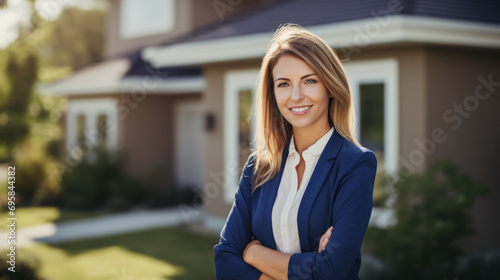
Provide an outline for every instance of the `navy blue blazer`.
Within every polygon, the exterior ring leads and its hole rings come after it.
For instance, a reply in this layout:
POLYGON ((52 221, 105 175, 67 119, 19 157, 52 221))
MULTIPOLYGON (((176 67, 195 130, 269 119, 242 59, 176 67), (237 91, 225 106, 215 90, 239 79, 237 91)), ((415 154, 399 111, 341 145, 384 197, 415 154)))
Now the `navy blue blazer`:
MULTIPOLYGON (((359 279, 358 274, 361 262, 360 248, 370 219, 373 203, 373 190, 377 164, 376 158, 373 152, 363 147, 359 147, 344 138, 335 129, 319 159, 308 184, 299 207, 297 220, 301 251, 291 256, 288 267, 288 279, 359 279), (332 235, 325 251, 318 253, 320 238, 330 226, 334 226, 332 235)), ((242 257, 243 250, 252 239, 257 239, 266 247, 277 250, 272 229, 272 210, 288 154, 290 139, 283 151, 280 173, 251 193, 253 180, 252 175, 255 154, 250 155, 243 169, 235 199, 220 237, 220 243, 214 246, 215 258, 216 279, 258 279, 263 273, 245 262, 242 257)))

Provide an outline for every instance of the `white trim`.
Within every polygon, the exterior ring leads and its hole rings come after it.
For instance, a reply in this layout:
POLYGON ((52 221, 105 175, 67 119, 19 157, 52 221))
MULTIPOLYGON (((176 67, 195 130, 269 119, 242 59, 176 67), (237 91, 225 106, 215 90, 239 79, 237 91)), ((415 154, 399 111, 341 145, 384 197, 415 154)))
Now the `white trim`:
MULTIPOLYGON (((312 32, 322 38, 333 48, 353 47, 358 48, 383 44, 402 43, 422 43, 493 48, 500 48, 500 29, 498 25, 416 16, 390 15, 337 23, 331 23, 306 27, 312 32)), ((189 42, 165 46, 157 46, 145 48, 142 53, 143 59, 150 62, 156 67, 190 65, 256 58, 262 58, 272 37, 272 31, 254 34, 202 41, 189 42)))
POLYGON ((70 83, 72 84, 61 82, 61 84, 40 86, 39 89, 42 94, 47 95, 63 96, 84 95, 111 94, 138 91, 154 94, 167 94, 189 93, 202 92, 205 88, 206 85, 204 77, 184 78, 179 78, 168 80, 157 80, 153 77, 147 76, 144 77, 126 78, 116 82, 104 84, 105 83, 70 83))
MULTIPOLYGON (((223 166, 229 167, 234 165, 238 167, 239 158, 238 149, 239 111, 238 113, 239 103, 239 91, 245 89, 250 89, 255 92, 259 71, 259 69, 246 69, 242 70, 227 71, 224 76, 224 127, 223 131, 224 155, 223 166)), ((224 198, 227 203, 232 203, 234 200, 234 196, 238 187, 239 180, 237 172, 230 172, 224 186, 224 198)))
POLYGON ((87 142, 95 145, 99 140, 98 116, 102 114, 107 115, 107 146, 109 151, 116 151, 117 147, 117 128, 118 124, 116 103, 113 98, 98 98, 100 99, 80 100, 70 100, 67 111, 66 124, 66 152, 71 153, 72 149, 77 146, 77 118, 80 114, 85 116, 85 137, 87 142))
MULTIPOLYGON (((399 86, 398 63, 396 59, 392 58, 387 59, 371 60, 356 62, 350 62, 343 65, 351 87, 356 115, 356 119, 359 123, 360 118, 359 89, 359 85, 363 83, 384 83, 384 170, 390 174, 396 174, 398 166, 399 142, 399 86)), ((360 124, 358 124, 356 133, 359 142, 360 128, 360 124)))

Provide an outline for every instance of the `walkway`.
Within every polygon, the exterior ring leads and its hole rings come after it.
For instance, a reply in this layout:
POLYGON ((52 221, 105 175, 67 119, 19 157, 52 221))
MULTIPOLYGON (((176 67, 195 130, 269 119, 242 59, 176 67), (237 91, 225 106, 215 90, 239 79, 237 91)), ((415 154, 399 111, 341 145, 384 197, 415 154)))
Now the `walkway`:
MULTIPOLYGON (((55 224, 53 223, 40 225, 22 229, 16 231, 16 247, 29 246, 36 242, 45 243, 53 243, 86 239, 106 236, 144 230, 154 228, 187 224, 200 221, 203 216, 203 212, 190 206, 183 205, 176 207, 157 210, 140 210, 75 221, 64 222, 55 224)), ((9 233, 3 229, 0 233, 0 250, 7 249, 9 245, 6 241, 9 233)))

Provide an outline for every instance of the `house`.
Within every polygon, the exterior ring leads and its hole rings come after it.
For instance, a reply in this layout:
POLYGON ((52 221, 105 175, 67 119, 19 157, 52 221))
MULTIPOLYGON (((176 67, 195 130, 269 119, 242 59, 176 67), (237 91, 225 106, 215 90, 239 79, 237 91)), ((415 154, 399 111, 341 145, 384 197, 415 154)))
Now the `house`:
MULTIPOLYGON (((73 75, 44 89, 47 94, 67 97, 69 101, 65 119, 65 137, 66 163, 70 168, 90 153, 90 146, 100 146, 111 151, 121 151, 127 159, 124 166, 128 174, 144 182, 150 182, 151 177, 158 178, 158 183, 166 186, 193 187, 200 189, 203 185, 204 129, 204 111, 202 97, 206 86, 201 67, 197 66, 181 67, 155 67, 141 58, 140 53, 142 48, 179 38, 183 35, 212 22, 221 21, 218 12, 210 1, 188 0, 179 1, 171 0, 156 0, 148 1, 148 5, 134 0, 109 0, 106 21, 106 31, 105 60, 85 67, 76 71, 73 75)), ((255 1, 231 8, 231 13, 236 13, 266 1, 255 1)))
POLYGON ((233 200, 243 165, 247 157, 252 125, 240 116, 250 106, 261 61, 274 30, 282 23, 292 22, 302 25, 328 42, 345 61, 345 67, 353 92, 357 116, 359 141, 379 155, 379 165, 390 174, 404 166, 411 172, 420 172, 436 160, 444 158, 451 159, 476 180, 491 187, 489 194, 478 199, 472 211, 475 221, 476 233, 459 244, 467 251, 500 247, 500 228, 493 213, 499 213, 500 179, 494 174, 498 166, 500 131, 489 124, 500 117, 496 109, 500 104, 497 94, 500 89, 500 5, 493 1, 440 1, 315 1, 296 0, 292 1, 276 1, 227 18, 193 33, 179 42, 145 48, 141 56, 156 67, 202 66, 206 86, 202 98, 206 111, 214 115, 215 130, 205 133, 204 177, 206 226, 216 232, 222 228, 233 200))
MULTIPOLYGON (((178 14, 165 9, 178 20, 189 9, 191 17, 174 22, 175 29, 183 27, 182 32, 173 31, 138 39, 123 39, 126 34, 118 32, 118 11, 123 12, 122 5, 134 1, 110 1, 108 54, 116 58, 91 67, 88 73, 114 83, 109 91, 92 91, 89 84, 86 89, 62 90, 71 99, 68 111, 67 134, 69 148, 78 136, 76 126, 80 108, 90 108, 94 116, 98 106, 88 104, 100 98, 109 119, 119 119, 121 111, 113 111, 104 98, 122 100, 124 91, 134 94, 134 86, 141 86, 141 81, 129 73, 143 67, 176 73, 160 79, 155 88, 147 89, 148 72, 139 71, 146 98, 128 99, 140 105, 128 109, 129 115, 109 132, 117 148, 125 148, 130 152, 129 172, 138 174, 155 165, 163 167, 169 179, 187 177, 186 182, 199 184, 203 191, 204 227, 215 232, 221 231, 232 204, 243 165, 249 154, 253 124, 247 117, 252 101, 261 60, 275 29, 281 24, 289 22, 300 24, 319 36, 332 46, 343 60, 353 93, 358 123, 357 135, 362 144, 376 152, 380 167, 391 175, 404 166, 411 172, 421 172, 436 160, 451 159, 476 180, 490 187, 490 192, 477 200, 471 212, 475 220, 475 234, 461 241, 460 246, 467 252, 500 247, 500 227, 493 213, 500 213, 500 180, 495 173, 498 168, 500 129, 495 129, 494 120, 499 120, 500 62, 500 5, 493 1, 402 1, 333 1, 329 0, 251 1, 167 1, 178 14), (125 59, 117 54, 139 47, 144 47, 131 58, 125 59), (121 78, 113 78, 114 72, 121 78), (181 175, 187 169, 189 174, 181 175)), ((131 29, 140 28, 130 23, 131 29)), ((120 24, 129 24, 125 19, 120 24)))

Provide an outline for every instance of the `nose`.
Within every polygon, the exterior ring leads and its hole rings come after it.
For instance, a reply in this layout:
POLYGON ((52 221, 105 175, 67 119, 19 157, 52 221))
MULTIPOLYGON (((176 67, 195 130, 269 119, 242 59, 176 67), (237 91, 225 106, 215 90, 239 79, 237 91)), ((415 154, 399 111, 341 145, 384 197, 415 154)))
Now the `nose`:
POLYGON ((291 100, 294 101, 299 101, 304 98, 304 96, 301 91, 300 86, 296 85, 297 86, 293 86, 291 96, 291 100))

